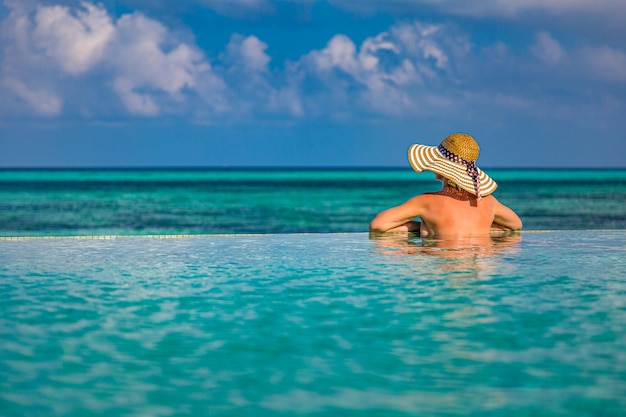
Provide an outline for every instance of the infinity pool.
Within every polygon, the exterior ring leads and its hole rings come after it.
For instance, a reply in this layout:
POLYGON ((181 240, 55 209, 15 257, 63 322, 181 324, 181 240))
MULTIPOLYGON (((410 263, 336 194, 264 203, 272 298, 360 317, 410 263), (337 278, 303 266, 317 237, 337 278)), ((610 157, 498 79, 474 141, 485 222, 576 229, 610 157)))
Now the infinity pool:
POLYGON ((371 238, 366 234, 242 235, 185 237, 169 239, 143 237, 75 239, 0 240, 0 415, 5 416, 452 416, 620 416, 626 409, 626 230, 612 231, 525 232, 519 237, 451 245, 404 236, 371 238))

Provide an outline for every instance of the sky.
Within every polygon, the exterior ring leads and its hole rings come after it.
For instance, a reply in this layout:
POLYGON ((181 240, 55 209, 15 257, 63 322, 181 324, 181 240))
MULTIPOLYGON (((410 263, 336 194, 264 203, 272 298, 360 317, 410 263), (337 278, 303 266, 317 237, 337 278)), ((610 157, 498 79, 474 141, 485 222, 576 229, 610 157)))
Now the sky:
POLYGON ((100 2, 64 0, 0 0, 0 168, 38 167, 408 167, 406 152, 411 143, 437 145, 451 132, 471 133, 481 145, 478 167, 542 168, 583 167, 626 167, 626 2, 622 0, 285 0, 105 0, 100 2))

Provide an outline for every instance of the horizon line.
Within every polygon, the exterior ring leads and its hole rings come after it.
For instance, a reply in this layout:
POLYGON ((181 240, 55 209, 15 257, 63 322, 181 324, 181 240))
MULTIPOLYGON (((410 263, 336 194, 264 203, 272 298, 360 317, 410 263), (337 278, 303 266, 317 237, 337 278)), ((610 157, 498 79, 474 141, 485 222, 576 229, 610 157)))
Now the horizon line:
MULTIPOLYGON (((326 170, 330 171, 334 170, 341 171, 355 170, 359 171, 374 170, 372 171, 394 170, 399 171, 403 170, 412 171, 411 166, 372 166, 350 165, 250 165, 171 165, 116 165, 106 166, 0 166, 0 171, 19 170, 48 170, 52 171, 73 170, 89 170, 118 171, 131 170, 142 171, 159 170, 182 171, 186 170, 199 171, 203 170, 212 171, 222 170, 263 171, 281 170, 288 171, 304 170, 321 171, 326 170)), ((498 170, 626 170, 626 166, 517 166, 485 166, 483 170, 489 170, 493 169, 498 170)))

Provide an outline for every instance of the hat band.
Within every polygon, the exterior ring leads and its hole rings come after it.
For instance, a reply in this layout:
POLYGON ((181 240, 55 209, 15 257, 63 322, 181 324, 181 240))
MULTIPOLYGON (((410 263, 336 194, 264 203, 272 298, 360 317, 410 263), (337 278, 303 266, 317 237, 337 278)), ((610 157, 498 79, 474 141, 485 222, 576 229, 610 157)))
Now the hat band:
POLYGON ((481 199, 480 186, 480 179, 478 169, 476 166, 475 161, 468 161, 460 157, 454 153, 445 148, 441 143, 438 147, 438 149, 442 154, 445 157, 449 160, 458 164, 462 164, 466 166, 466 172, 472 179, 474 186, 475 192, 477 197, 477 201, 481 199))

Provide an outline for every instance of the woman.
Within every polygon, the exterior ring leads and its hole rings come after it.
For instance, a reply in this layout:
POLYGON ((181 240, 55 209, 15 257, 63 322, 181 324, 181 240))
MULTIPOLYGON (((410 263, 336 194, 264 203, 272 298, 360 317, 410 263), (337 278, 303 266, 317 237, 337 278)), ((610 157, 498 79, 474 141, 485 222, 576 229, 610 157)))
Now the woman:
POLYGON ((380 213, 370 223, 370 232, 419 232, 422 237, 445 238, 460 236, 487 235, 493 230, 504 231, 513 231, 522 229, 522 222, 515 212, 498 201, 492 194, 498 186, 488 175, 476 167, 476 163, 480 149, 477 143, 470 135, 457 133, 449 136, 438 146, 412 145, 409 149, 409 161, 413 169, 418 172, 427 170, 435 173, 438 180, 442 182, 443 187, 441 191, 419 195, 396 207, 391 208, 380 213), (419 217, 421 222, 412 221, 415 217, 419 217))

